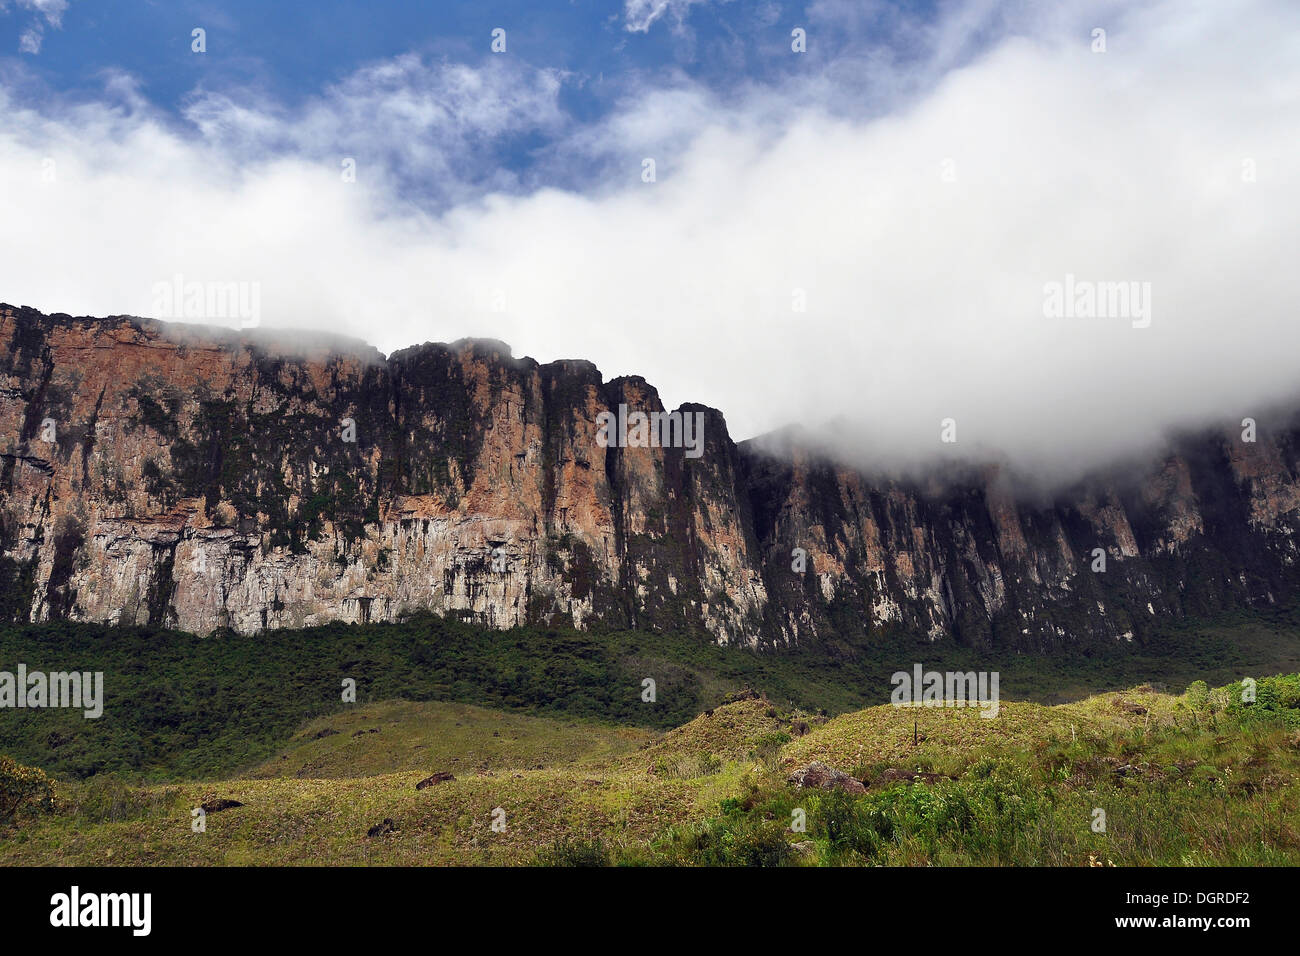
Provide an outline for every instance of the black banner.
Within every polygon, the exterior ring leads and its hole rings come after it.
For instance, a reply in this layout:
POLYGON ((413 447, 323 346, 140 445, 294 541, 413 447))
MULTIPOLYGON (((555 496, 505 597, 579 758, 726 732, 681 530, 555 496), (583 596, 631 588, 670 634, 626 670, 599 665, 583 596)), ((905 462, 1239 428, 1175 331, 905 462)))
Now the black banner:
POLYGON ((812 933, 862 930, 864 916, 884 934, 902 930, 915 943, 959 944, 964 934, 987 942, 987 933, 1041 932, 1045 923, 1078 939, 1199 935, 1225 944, 1261 928, 1276 933, 1290 922, 1283 912, 1293 871, 1256 869, 951 869, 605 870, 415 868, 329 869, 50 869, 0 870, 7 933, 115 937, 124 941, 240 942, 272 935, 333 944, 405 931, 431 940, 476 927, 500 934, 600 929, 654 934, 682 921, 725 921, 728 935, 755 932, 771 920, 812 933))

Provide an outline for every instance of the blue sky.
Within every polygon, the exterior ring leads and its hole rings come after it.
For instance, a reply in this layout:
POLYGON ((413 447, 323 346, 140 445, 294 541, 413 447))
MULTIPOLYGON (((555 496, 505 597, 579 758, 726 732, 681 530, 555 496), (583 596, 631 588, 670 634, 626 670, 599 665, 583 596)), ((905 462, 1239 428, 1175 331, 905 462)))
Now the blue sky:
POLYGON ((353 335, 387 352, 421 342, 492 336, 537 359, 589 358, 607 375, 644 374, 671 407, 694 400, 725 410, 733 436, 747 437, 793 423, 837 422, 864 455, 933 452, 939 420, 959 414, 963 449, 983 446, 1038 463, 1150 446, 1171 425, 1247 413, 1263 400, 1293 393, 1300 352, 1293 307, 1300 298, 1300 139, 1300 7, 1292 0, 946 0, 942 2, 629 0, 622 3, 144 2, 133 0, 0 0, 0 300, 81 315, 129 314, 239 326, 241 317, 168 313, 154 292, 175 282, 241 283, 258 293, 260 325, 353 335), (1052 317, 1044 293, 1071 278, 1150 285, 1151 322, 1052 317), (193 28, 206 29, 206 53, 190 52, 193 28), (506 29, 506 53, 490 52, 495 27, 506 29), (791 50, 793 28, 807 30, 807 52, 791 50))
MULTIPOLYGON (((29 55, 27 66, 58 90, 95 90, 101 70, 121 68, 136 75, 155 102, 176 108, 196 84, 253 85, 289 101, 338 81, 365 63, 412 51, 473 63, 487 53, 491 29, 506 28, 510 54, 534 64, 571 72, 584 81, 574 109, 605 109, 629 75, 671 69, 720 88, 750 79, 774 80, 837 55, 872 32, 877 40, 897 40, 901 18, 925 22, 937 14, 931 3, 890 4, 741 2, 685 3, 538 2, 419 2, 320 0, 307 4, 230 0, 224 3, 81 0, 7 0, 8 13, 0 19, 0 40, 7 55, 17 54, 21 35, 34 29, 43 36, 39 55, 29 55), (786 55, 792 27, 813 28, 815 38, 802 61, 786 55), (198 25, 208 30, 208 56, 190 55, 190 31, 198 25)), ((891 42, 892 53, 905 59, 908 49, 891 42)))
MULTIPOLYGON (((468 3, 323 0, 306 4, 235 0, 227 2, 108 2, 104 0, 0 0, 0 62, 15 86, 33 99, 57 94, 69 101, 102 97, 108 77, 129 76, 135 92, 183 128, 192 121, 196 103, 218 95, 273 104, 290 113, 378 64, 413 55, 430 69, 449 64, 493 71, 492 30, 506 29, 506 58, 513 69, 544 72, 557 80, 552 122, 495 131, 486 145, 495 176, 480 168, 477 178, 501 186, 501 169, 516 175, 518 188, 574 185, 597 170, 568 159, 563 168, 546 160, 546 146, 581 126, 597 123, 649 88, 709 90, 724 100, 759 85, 776 89, 798 81, 825 80, 815 99, 823 107, 858 115, 885 108, 864 84, 886 66, 897 75, 935 53, 925 32, 939 21, 939 12, 928 1, 885 4, 823 0, 813 3, 669 0, 468 3), (804 55, 792 55, 792 31, 798 27, 810 34, 804 55), (191 51, 191 33, 198 26, 206 31, 206 53, 191 51)), ((1007 27, 992 9, 957 51, 942 51, 955 65, 1007 27)), ((339 142, 339 149, 351 153, 361 148, 354 142, 339 142)), ((429 189, 428 201, 442 199, 435 187, 429 189)))
MULTIPOLYGON (((635 30, 622 5, 611 3, 491 3, 343 2, 328 0, 302 5, 258 2, 196 3, 106 3, 101 0, 74 0, 62 14, 60 27, 45 26, 39 72, 60 88, 93 88, 98 70, 115 67, 136 73, 157 101, 177 105, 196 83, 254 83, 287 99, 338 81, 364 63, 412 51, 460 60, 476 61, 488 52, 489 32, 498 26, 508 30, 510 53, 527 61, 596 78, 669 66, 722 82, 734 74, 738 56, 746 76, 781 68, 785 60, 760 59, 753 54, 764 43, 783 43, 791 17, 803 18, 801 7, 771 5, 766 12, 736 2, 692 7, 684 25, 669 11, 646 30, 635 30), (197 25, 207 28, 210 46, 206 59, 190 56, 190 30, 197 25)), ((19 33, 45 20, 39 12, 17 9, 6 19, 8 53, 16 52, 19 33)))

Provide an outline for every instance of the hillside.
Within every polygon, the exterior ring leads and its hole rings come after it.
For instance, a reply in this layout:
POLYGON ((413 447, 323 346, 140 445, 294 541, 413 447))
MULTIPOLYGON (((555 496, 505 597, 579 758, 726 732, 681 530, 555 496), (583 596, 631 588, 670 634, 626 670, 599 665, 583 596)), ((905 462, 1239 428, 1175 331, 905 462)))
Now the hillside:
POLYGON ((1300 675, 1260 681, 1258 702, 1242 706, 1236 686, 1213 691, 1200 684, 1175 697, 1140 687, 1052 707, 1004 700, 1002 716, 990 721, 972 710, 870 708, 828 720, 787 713, 757 695, 743 694, 654 739, 638 733, 442 704, 378 703, 306 725, 283 743, 281 756, 248 775, 220 781, 129 786, 109 777, 54 784, 55 810, 23 815, 0 843, 2 864, 569 864, 743 864, 1296 865, 1300 857, 1300 675), (797 788, 788 778, 819 760, 861 782, 859 792, 797 788), (460 756, 453 779, 416 786, 460 756), (191 810, 207 802, 206 832, 193 832, 191 810), (801 811, 807 824, 803 833, 790 828, 801 811), (301 777, 322 759, 322 775, 301 777), (353 727, 379 730, 351 737, 353 727), (329 741, 327 754, 310 749, 329 741))
MULTIPOLYGON (((711 645, 690 634, 557 627, 494 630, 427 615, 396 624, 330 625, 245 636, 227 632, 209 637, 153 628, 127 628, 66 622, 0 627, 0 672, 23 664, 32 671, 90 671, 104 674, 103 714, 91 721, 72 709, 5 709, 0 724, 0 752, 67 778, 112 773, 155 780, 222 778, 277 759, 284 741, 307 721, 343 714, 342 681, 355 679, 358 704, 366 706, 387 700, 462 703, 539 717, 586 720, 663 731, 679 726, 741 688, 755 688, 786 709, 833 716, 890 700, 891 675, 919 663, 943 670, 999 671, 1002 696, 1048 704, 1074 700, 1104 689, 1149 682, 1167 688, 1183 687, 1199 677, 1221 684, 1246 676, 1300 670, 1300 608, 1285 607, 1201 623, 1179 622, 1119 647, 1046 656, 1000 654, 896 634, 837 648, 836 654, 757 652, 711 645), (645 680, 654 680, 654 701, 644 700, 645 680)), ((303 763, 324 758, 339 740, 304 748, 303 763)))

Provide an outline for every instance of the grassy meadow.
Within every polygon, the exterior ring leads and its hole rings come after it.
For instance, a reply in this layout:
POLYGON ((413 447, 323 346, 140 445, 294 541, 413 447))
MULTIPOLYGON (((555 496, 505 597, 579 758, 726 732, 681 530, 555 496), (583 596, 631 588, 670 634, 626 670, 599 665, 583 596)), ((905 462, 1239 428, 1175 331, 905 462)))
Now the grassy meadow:
POLYGON ((246 639, 100 629, 83 625, 14 628, 0 636, 0 667, 103 669, 109 691, 99 721, 57 711, 5 711, 0 721, 0 865, 949 865, 1096 866, 1300 864, 1300 675, 1275 676, 1296 654, 1289 619, 1256 620, 1170 634, 1182 647, 1153 646, 1105 659, 1005 661, 998 717, 967 709, 890 707, 888 673, 922 660, 927 669, 978 669, 988 663, 967 651, 901 644, 847 657, 754 654, 670 636, 489 632, 436 620, 369 628, 326 628, 246 639), (850 789, 800 789, 790 777, 817 761, 856 780, 850 789), (340 675, 358 680, 357 704, 340 700, 340 675), (1256 700, 1243 703, 1239 678, 1258 674, 1256 700), (655 675, 656 701, 642 700, 643 675, 655 675))

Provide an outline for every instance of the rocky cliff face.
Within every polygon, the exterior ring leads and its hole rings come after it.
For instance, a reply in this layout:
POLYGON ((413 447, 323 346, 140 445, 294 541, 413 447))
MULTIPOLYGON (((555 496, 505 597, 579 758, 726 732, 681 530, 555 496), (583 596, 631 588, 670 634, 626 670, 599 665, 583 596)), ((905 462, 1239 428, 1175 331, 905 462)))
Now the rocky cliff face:
POLYGON ((17 620, 73 619, 172 626, 198 632, 390 620, 425 609, 498 627, 551 622, 702 630, 723 643, 813 643, 891 628, 1025 647, 1131 639, 1156 620, 1279 601, 1294 593, 1300 515, 1300 434, 1291 421, 1245 443, 1237 431, 1184 439, 1148 474, 1086 483, 1052 501, 1026 502, 993 467, 923 483, 868 477, 795 445, 778 452, 731 442, 720 412, 691 404, 677 411, 704 422, 698 450, 639 442, 634 412, 665 413, 656 391, 639 377, 605 382, 589 362, 516 360, 504 344, 484 340, 414 347, 385 357, 359 343, 323 338, 294 341, 130 318, 73 318, 0 307, 0 614, 17 620), (599 439, 622 405, 629 428, 624 448, 599 439))

